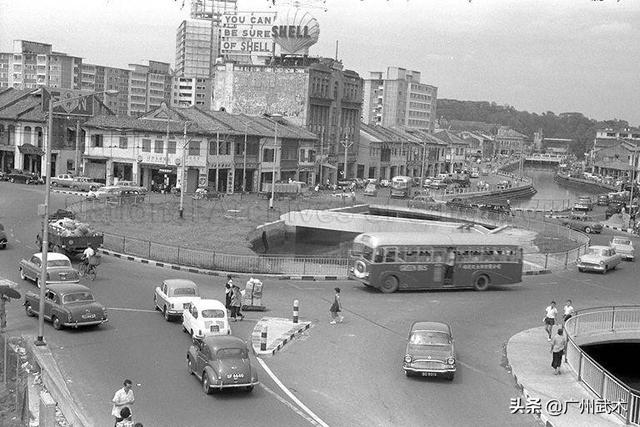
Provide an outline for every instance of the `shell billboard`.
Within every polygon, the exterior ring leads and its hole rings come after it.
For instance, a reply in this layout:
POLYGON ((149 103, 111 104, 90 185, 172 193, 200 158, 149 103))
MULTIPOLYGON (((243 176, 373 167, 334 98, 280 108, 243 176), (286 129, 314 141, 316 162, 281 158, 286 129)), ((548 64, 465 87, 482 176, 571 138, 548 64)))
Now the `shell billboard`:
POLYGON ((281 53, 286 54, 307 54, 309 48, 317 42, 319 37, 319 25, 317 20, 306 11, 296 8, 291 8, 284 12, 278 12, 275 23, 272 27, 272 33, 274 41, 281 49, 281 53))

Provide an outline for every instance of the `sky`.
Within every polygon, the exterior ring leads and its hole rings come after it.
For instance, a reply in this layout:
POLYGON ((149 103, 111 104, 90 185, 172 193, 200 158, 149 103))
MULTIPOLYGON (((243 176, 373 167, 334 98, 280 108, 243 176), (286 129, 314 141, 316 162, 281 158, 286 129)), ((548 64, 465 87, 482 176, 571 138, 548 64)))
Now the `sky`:
MULTIPOLYGON (((438 87, 438 97, 465 100, 491 101, 531 112, 580 112, 594 119, 622 119, 637 127, 640 122, 640 0, 328 0, 316 1, 319 6, 310 10, 320 24, 319 42, 310 49, 310 55, 335 57, 338 42, 338 56, 346 67, 367 78, 370 71, 385 71, 388 66, 396 66, 421 72, 422 82, 438 87)), ((175 36, 178 25, 188 16, 190 1, 174 0, 0 0, 0 52, 12 52, 12 41, 18 39, 49 43, 57 51, 84 58, 89 63, 125 68, 131 63, 145 63, 150 59, 175 64, 175 36)), ((272 10, 271 0, 238 0, 239 9, 261 11, 272 10)))

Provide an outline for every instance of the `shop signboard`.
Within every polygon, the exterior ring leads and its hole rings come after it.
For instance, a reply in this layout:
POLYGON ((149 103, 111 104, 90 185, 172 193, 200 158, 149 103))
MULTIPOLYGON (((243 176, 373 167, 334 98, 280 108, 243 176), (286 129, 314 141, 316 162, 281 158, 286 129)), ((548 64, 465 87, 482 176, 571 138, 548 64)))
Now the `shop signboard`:
POLYGON ((224 14, 222 18, 221 41, 221 53, 226 54, 243 54, 245 55, 253 53, 264 54, 271 54, 273 50, 274 42, 272 35, 272 28, 275 22, 275 12, 270 12, 239 12, 232 14, 224 14))
POLYGON ((277 45, 281 47, 282 53, 291 54, 304 54, 308 53, 308 49, 318 41, 319 35, 319 25, 317 20, 308 12, 298 8, 291 8, 286 11, 278 14, 277 20, 272 28, 272 35, 277 45))

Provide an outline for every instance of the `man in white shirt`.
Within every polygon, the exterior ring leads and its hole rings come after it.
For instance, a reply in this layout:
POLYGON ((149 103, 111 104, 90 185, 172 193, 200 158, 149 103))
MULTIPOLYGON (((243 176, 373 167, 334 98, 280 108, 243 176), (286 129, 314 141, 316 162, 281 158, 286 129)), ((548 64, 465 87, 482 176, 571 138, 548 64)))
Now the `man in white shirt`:
POLYGON ((564 314, 563 319, 563 323, 564 323, 575 314, 574 306, 573 308, 572 304, 572 300, 568 299, 565 305, 563 310, 564 314))
POLYGON ((545 330, 548 335, 548 341, 551 341, 552 335, 553 326, 555 323, 557 313, 556 302, 551 300, 550 306, 546 307, 546 312, 545 316, 543 320, 545 324, 545 330))
POLYGON ((82 258, 86 264, 88 261, 90 257, 95 256, 95 250, 93 249, 91 244, 89 244, 87 248, 83 251, 83 254, 82 258))
POLYGON ((122 420, 121 416, 121 412, 123 408, 128 407, 131 411, 131 405, 135 402, 134 395, 132 389, 132 381, 126 378, 123 383, 124 387, 116 391, 112 400, 113 406, 112 411, 112 415, 116 418, 115 423, 116 424, 122 420))

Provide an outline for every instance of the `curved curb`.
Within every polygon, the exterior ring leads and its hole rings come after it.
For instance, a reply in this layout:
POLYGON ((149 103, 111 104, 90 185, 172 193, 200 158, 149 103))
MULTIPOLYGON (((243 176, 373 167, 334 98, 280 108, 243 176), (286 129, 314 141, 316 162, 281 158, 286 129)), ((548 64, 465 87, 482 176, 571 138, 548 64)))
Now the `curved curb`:
POLYGON ((62 373, 49 348, 45 346, 35 346, 33 337, 28 337, 25 341, 28 348, 42 372, 42 382, 59 407, 67 421, 74 427, 90 427, 95 425, 83 412, 72 396, 62 373))
POLYGON ((150 265, 156 267, 164 268, 179 271, 184 271, 192 273, 215 276, 240 275, 259 275, 263 277, 275 278, 280 280, 323 281, 328 281, 347 280, 348 276, 322 275, 292 275, 264 273, 237 272, 205 269, 185 266, 138 257, 120 253, 102 248, 98 248, 99 253, 128 261, 137 262, 150 265))
POLYGON ((252 349, 255 356, 273 356, 278 351, 282 349, 285 345, 293 340, 295 336, 307 330, 311 327, 311 322, 301 322, 295 326, 294 326, 285 332, 280 334, 265 351, 260 350, 261 333, 264 325, 268 325, 271 320, 290 320, 277 318, 264 317, 256 323, 252 332, 251 339, 252 349))

